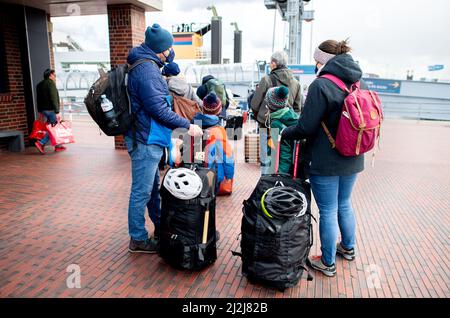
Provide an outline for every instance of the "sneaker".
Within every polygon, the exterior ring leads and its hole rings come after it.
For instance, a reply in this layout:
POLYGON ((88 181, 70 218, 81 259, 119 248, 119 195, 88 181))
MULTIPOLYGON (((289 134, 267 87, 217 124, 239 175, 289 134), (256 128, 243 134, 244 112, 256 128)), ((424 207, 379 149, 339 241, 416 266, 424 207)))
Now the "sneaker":
POLYGON ((158 243, 154 238, 151 238, 144 241, 138 241, 131 239, 130 240, 129 248, 129 252, 134 253, 143 253, 152 254, 157 253, 157 249, 158 243))
POLYGON ((61 145, 62 146, 55 146, 55 150, 53 151, 58 152, 66 150, 66 147, 61 145))
POLYGON ((216 241, 217 243, 220 239, 220 233, 217 229, 216 231, 216 241))
POLYGON ((345 259, 349 261, 353 261, 355 258, 355 251, 354 249, 348 250, 344 248, 341 244, 342 243, 338 243, 336 253, 341 256, 345 259))
POLYGON ((336 268, 335 264, 328 266, 323 263, 321 256, 312 256, 309 260, 310 266, 314 269, 321 272, 325 275, 329 277, 332 277, 336 275, 336 268))
POLYGON ((45 154, 44 145, 43 145, 38 141, 36 141, 35 144, 36 148, 38 149, 41 154, 45 154))

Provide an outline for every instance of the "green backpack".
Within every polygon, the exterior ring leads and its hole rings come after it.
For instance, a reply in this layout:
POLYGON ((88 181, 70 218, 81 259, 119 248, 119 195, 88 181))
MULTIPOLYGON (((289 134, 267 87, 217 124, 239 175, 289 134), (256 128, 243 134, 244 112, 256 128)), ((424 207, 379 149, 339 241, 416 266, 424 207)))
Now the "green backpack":
POLYGON ((227 99, 225 87, 224 83, 220 80, 216 79, 210 79, 206 84, 207 89, 208 93, 214 92, 221 101, 223 107, 227 106, 226 105, 227 99))

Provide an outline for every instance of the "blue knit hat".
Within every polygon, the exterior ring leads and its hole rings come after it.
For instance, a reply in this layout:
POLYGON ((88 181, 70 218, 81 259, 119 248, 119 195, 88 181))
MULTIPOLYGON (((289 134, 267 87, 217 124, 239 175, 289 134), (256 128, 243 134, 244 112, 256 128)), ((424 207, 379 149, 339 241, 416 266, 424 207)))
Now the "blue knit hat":
POLYGON ((173 62, 172 62, 165 65, 162 70, 162 75, 167 76, 176 76, 180 73, 180 69, 177 63, 173 62))
POLYGON ((165 51, 170 48, 173 44, 173 38, 172 34, 168 31, 164 29, 158 24, 154 23, 151 27, 147 27, 145 34, 145 42, 150 49, 156 53, 160 53, 165 51))
POLYGON ((267 106, 271 112, 273 112, 283 108, 287 106, 288 104, 288 99, 289 91, 287 87, 285 86, 277 86, 279 87, 275 87, 268 89, 268 90, 265 97, 267 104, 267 106))

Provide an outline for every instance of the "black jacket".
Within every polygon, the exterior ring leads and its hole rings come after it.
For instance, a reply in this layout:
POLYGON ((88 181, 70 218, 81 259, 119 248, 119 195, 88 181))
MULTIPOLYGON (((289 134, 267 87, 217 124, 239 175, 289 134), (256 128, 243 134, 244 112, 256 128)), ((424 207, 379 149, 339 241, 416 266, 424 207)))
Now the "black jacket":
MULTIPOLYGON (((364 155, 349 157, 345 157, 339 154, 336 150, 332 149, 329 141, 321 125, 322 119, 330 131, 331 135, 335 138, 340 117, 346 93, 329 80, 324 78, 317 78, 310 86, 305 104, 300 117, 296 126, 286 128, 282 133, 282 137, 288 139, 299 139, 306 138, 307 142, 303 151, 307 164, 307 169, 310 174, 326 176, 345 176, 360 172, 364 169, 364 155)), ((348 87, 361 79, 362 73, 360 68, 350 55, 346 54, 342 54, 335 57, 326 64, 321 71, 320 75, 329 74, 335 75, 345 82, 348 87)), ((360 84, 364 87, 364 83, 360 84)))
POLYGON ((38 83, 36 88, 37 98, 37 106, 39 112, 48 111, 55 111, 56 114, 58 114, 60 110, 59 99, 59 94, 55 82, 52 80, 47 78, 38 83))

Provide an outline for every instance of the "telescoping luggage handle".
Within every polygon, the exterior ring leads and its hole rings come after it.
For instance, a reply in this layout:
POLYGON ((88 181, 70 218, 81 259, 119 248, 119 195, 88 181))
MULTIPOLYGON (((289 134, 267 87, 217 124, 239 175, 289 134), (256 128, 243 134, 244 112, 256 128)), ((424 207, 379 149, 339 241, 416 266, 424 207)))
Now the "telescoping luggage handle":
MULTIPOLYGON (((252 122, 252 118, 254 115, 253 111, 250 111, 249 109, 248 114, 248 126, 251 126, 252 122)), ((256 128, 252 130, 251 131, 251 132, 259 134, 259 125, 256 119, 254 119, 255 125, 256 123, 256 128)))
MULTIPOLYGON (((300 146, 300 141, 296 140, 294 144, 295 149, 294 150, 294 164, 293 179, 295 180, 297 177, 298 162, 299 158, 300 146)), ((278 137, 277 150, 275 166, 275 173, 277 173, 278 175, 279 169, 280 156, 281 142, 281 134, 279 134, 278 137)))
MULTIPOLYGON (((205 211, 203 228, 202 235, 202 244, 204 245, 206 244, 208 240, 207 236, 208 234, 209 222, 209 210, 211 198, 205 205, 206 209, 205 211)), ((210 171, 208 171, 207 175, 208 185, 209 189, 214 188, 215 178, 214 180, 214 175, 215 174, 210 171)), ((193 164, 195 159, 194 152, 194 145, 195 137, 193 136, 192 135, 190 139, 191 141, 190 145, 191 149, 191 163, 193 164)), ((199 252, 200 260, 204 257, 201 255, 203 252, 200 248, 199 252)), ((200 195, 203 197, 203 194, 200 195)), ((214 197, 214 195, 211 196, 214 197)))

